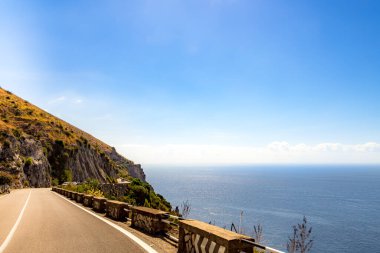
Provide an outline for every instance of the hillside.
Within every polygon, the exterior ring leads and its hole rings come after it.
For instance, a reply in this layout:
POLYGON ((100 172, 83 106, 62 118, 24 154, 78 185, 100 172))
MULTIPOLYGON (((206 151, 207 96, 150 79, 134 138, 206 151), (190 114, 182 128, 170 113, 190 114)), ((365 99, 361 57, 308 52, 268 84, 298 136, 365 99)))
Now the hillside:
POLYGON ((0 87, 0 172, 7 174, 12 177, 13 187, 21 187, 25 186, 42 187, 50 186, 52 182, 59 183, 70 180, 77 181, 83 181, 89 178, 94 178, 102 182, 111 182, 120 177, 134 177, 145 181, 145 175, 140 165, 134 163, 118 154, 115 149, 99 140, 89 134, 54 116, 9 92, 0 87))

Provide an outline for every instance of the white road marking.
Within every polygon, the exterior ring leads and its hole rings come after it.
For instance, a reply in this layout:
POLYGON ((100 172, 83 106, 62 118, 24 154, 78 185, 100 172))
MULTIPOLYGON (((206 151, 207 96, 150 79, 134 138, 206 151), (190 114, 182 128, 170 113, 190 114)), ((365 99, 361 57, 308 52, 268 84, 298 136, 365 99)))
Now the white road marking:
MULTIPOLYGON (((52 193, 54 193, 58 196, 72 204, 77 207, 88 213, 93 216, 106 223, 117 230, 125 235, 135 242, 141 247, 149 253, 158 253, 157 251, 153 249, 146 243, 139 238, 128 231, 117 225, 91 212, 83 207, 78 205, 55 192, 52 193)), ((0 253, 2 253, 1 250, 0 253)))
POLYGON ((13 226, 11 230, 6 238, 0 247, 0 253, 3 253, 6 248, 11 240, 21 220, 25 210, 30 198, 31 194, 31 189, 28 196, 28 197, 16 221, 16 222, 13 226))

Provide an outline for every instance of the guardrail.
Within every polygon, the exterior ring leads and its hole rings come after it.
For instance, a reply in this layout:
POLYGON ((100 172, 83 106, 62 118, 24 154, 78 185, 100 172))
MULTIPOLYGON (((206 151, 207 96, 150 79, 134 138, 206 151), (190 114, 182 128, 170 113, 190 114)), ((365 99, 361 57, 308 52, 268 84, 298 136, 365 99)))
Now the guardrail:
POLYGON ((171 215, 167 212, 162 211, 150 208, 133 206, 126 203, 107 199, 70 191, 57 187, 53 187, 52 190, 88 207, 93 208, 94 211, 105 213, 111 219, 122 221, 131 221, 131 226, 152 234, 162 234, 172 241, 178 244, 178 253, 208 252, 209 253, 217 252, 230 253, 256 252, 265 253, 284 253, 284 252, 256 243, 254 239, 248 236, 236 233, 210 224, 195 220, 188 220, 178 216, 171 215), (169 232, 171 227, 179 227, 179 234, 178 238, 169 232))

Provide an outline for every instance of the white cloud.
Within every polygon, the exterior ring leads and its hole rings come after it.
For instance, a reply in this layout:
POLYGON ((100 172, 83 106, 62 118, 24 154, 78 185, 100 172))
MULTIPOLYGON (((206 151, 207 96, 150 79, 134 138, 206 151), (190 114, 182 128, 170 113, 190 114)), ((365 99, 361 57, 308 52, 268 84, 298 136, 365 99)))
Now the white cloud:
POLYGON ((358 144, 324 143, 313 145, 307 145, 302 143, 293 145, 286 142, 273 142, 263 147, 243 146, 200 145, 180 145, 176 144, 156 145, 129 144, 118 147, 119 151, 131 159, 141 163, 164 164, 239 164, 262 163, 269 163, 273 164, 280 163, 304 163, 321 164, 330 163, 334 164, 345 163, 356 163, 369 164, 380 163, 380 144, 373 142, 358 144))
POLYGON ((49 101, 48 104, 55 104, 60 103, 66 101, 66 97, 65 96, 61 96, 56 98, 55 98, 49 101))
POLYGON ((79 98, 69 98, 65 96, 60 96, 58 97, 57 97, 48 101, 48 104, 52 105, 55 104, 60 104, 66 102, 76 105, 74 104, 81 104, 83 103, 83 99, 79 98))

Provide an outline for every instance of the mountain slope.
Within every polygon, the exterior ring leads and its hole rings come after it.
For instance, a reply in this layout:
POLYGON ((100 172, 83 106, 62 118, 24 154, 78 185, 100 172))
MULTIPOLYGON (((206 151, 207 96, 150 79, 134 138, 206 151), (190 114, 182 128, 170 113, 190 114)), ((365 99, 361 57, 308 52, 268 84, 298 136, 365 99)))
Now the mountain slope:
POLYGON ((0 170, 11 175, 14 187, 21 187, 25 186, 42 187, 50 186, 51 182, 63 182, 68 180, 83 181, 89 178, 95 178, 102 182, 110 182, 119 177, 135 177, 145 181, 145 175, 140 165, 134 163, 118 154, 115 149, 106 144, 87 133, 56 117, 5 90, 0 88, 0 170))

